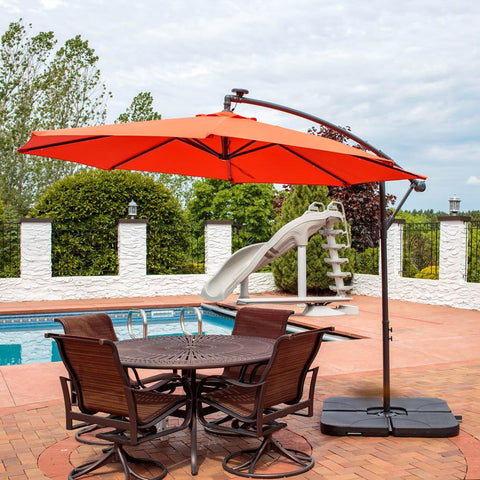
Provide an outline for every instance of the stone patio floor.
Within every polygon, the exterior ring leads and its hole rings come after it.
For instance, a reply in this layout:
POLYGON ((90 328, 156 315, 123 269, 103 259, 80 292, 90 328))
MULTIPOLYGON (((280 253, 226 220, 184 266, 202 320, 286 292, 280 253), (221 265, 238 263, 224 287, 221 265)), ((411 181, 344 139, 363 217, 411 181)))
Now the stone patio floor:
MULTIPOLYGON (((391 346, 391 375, 392 397, 437 397, 446 401, 454 414, 463 415, 459 436, 450 438, 343 437, 325 436, 320 431, 320 418, 323 400, 329 396, 382 397, 381 299, 356 295, 350 303, 359 307, 359 315, 314 318, 301 316, 302 309, 293 305, 276 307, 293 309, 298 313, 293 317, 297 322, 318 326, 334 326, 337 332, 348 333, 361 338, 352 341, 323 343, 315 363, 321 368, 316 388, 316 409, 313 418, 287 417, 288 429, 281 433, 286 446, 297 445, 312 452, 316 462, 314 468, 300 477, 307 479, 364 480, 427 479, 459 479, 480 480, 480 312, 446 307, 417 304, 393 300, 389 302, 390 322, 393 329, 391 346)), ((72 467, 99 453, 100 447, 80 445, 64 427, 64 413, 58 377, 64 371, 61 363, 0 366, 0 478, 11 480, 65 479, 72 467)), ((50 311, 139 307, 155 307, 200 304, 200 296, 133 299, 108 299, 83 301, 0 303, 0 312, 50 311)), ((167 479, 190 479, 188 432, 181 431, 163 440, 136 448, 137 452, 164 462, 168 469, 167 479)), ((225 438, 207 434, 199 427, 199 478, 220 479, 235 478, 222 469, 221 461, 228 452, 243 448, 246 443, 255 445, 255 440, 225 438)), ((116 480, 124 477, 113 463, 90 478, 116 480)), ((234 304, 236 297, 229 297, 227 304, 234 304)))

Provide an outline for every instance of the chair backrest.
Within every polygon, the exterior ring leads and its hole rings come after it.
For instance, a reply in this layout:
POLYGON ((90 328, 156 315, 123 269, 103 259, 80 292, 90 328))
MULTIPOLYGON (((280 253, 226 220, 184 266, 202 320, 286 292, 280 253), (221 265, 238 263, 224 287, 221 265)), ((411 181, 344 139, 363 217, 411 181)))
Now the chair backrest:
POLYGON ((63 326, 65 334, 70 335, 86 337, 107 339, 113 341, 118 341, 110 316, 104 313, 94 313, 92 314, 87 314, 55 318, 54 320, 63 326))
POLYGON ((272 356, 261 377, 261 381, 266 381, 264 407, 266 408, 283 403, 289 404, 298 402, 302 397, 305 378, 309 369, 319 350, 325 329, 318 329, 314 330, 281 336, 275 344, 272 356))
POLYGON ((116 346, 112 341, 108 340, 57 334, 47 334, 56 341, 62 359, 72 381, 77 395, 78 406, 82 412, 89 413, 104 412, 121 416, 129 416, 125 387, 131 385, 128 377, 120 362, 116 346))
POLYGON ((232 335, 238 335, 255 336, 273 338, 277 338, 286 333, 288 318, 295 312, 291 310, 272 309, 266 308, 244 307, 238 311, 235 320, 234 326, 232 331, 232 335))

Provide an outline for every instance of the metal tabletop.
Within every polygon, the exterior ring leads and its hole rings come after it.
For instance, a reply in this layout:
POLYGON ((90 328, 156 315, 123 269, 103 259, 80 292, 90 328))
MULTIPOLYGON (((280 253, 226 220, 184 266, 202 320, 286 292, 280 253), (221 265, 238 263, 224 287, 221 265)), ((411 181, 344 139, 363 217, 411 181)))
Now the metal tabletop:
POLYGON ((120 341, 116 343, 122 365, 129 367, 163 369, 172 369, 191 370, 232 366, 263 362, 270 359, 275 340, 270 338, 235 335, 205 335, 199 336, 175 335, 171 336, 150 337, 143 339, 137 339, 120 341))

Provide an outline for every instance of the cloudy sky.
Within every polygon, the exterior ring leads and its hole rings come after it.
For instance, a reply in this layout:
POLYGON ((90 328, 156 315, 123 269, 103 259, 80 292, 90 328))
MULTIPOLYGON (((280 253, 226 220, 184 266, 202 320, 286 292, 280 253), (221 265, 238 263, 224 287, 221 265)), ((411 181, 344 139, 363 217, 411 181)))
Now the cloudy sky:
MULTIPOLYGON (((109 123, 125 110, 139 91, 150 91, 155 99, 154 106, 164 119, 220 111, 223 107, 223 98, 235 87, 249 89, 249 96, 303 110, 341 126, 350 126, 354 133, 385 152, 404 168, 429 176, 425 193, 413 193, 404 205, 405 209, 448 210, 448 199, 455 194, 461 198, 461 210, 480 210, 480 2, 475 0, 334 0, 135 0, 0 0, 0 32, 7 30, 9 23, 21 19, 33 25, 33 32, 52 30, 60 43, 80 33, 98 53, 104 82, 113 95, 108 107, 109 123)), ((271 110, 238 104, 236 113, 283 126, 306 131, 311 123, 271 110)), ((387 190, 401 199, 409 184, 405 182, 388 182, 387 190)))

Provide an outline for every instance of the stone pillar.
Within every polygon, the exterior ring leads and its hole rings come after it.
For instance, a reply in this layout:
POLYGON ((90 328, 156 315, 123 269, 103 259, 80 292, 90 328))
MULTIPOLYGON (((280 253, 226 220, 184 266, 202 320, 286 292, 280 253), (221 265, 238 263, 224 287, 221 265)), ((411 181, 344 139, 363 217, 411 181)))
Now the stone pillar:
POLYGON ((387 238, 388 272, 389 276, 396 277, 401 277, 403 268, 403 235, 405 220, 401 219, 395 219, 388 230, 387 238))
POLYGON ((35 278, 40 279, 51 278, 52 274, 51 255, 52 220, 45 218, 30 218, 21 220, 20 231, 20 244, 21 258, 20 263, 21 277, 30 279, 35 278))
POLYGON ((119 277, 138 277, 146 275, 147 237, 147 220, 139 219, 120 219, 118 225, 118 244, 119 266, 119 277))
POLYGON ((205 222, 205 273, 208 275, 212 275, 216 273, 227 259, 231 256, 232 246, 232 221, 214 221, 210 220, 205 222))
POLYGON ((467 244, 467 224, 470 220, 470 217, 464 216, 443 216, 438 219, 440 223, 439 269, 439 280, 447 281, 460 282, 465 281, 466 276, 467 244))

